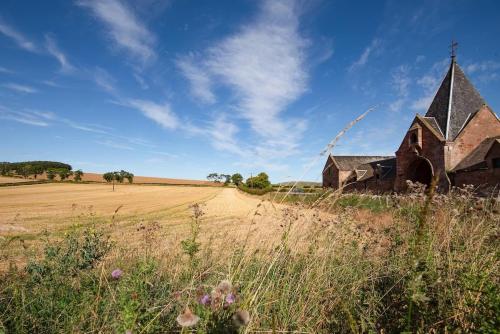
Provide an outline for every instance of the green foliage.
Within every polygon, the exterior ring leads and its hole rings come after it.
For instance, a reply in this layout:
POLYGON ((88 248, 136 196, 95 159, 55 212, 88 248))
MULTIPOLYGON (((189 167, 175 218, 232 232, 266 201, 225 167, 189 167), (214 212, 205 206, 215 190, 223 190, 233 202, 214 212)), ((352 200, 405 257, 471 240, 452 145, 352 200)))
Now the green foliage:
POLYGON ((73 174, 73 172, 69 170, 62 168, 60 170, 59 168, 57 172, 59 176, 61 181, 65 180, 66 179, 73 174))
POLYGON ((49 168, 51 169, 48 169, 46 173, 47 177, 47 179, 52 180, 50 181, 54 180, 57 174, 57 171, 55 169, 49 168))
POLYGON ((61 169, 72 170, 71 165, 59 162, 49 161, 28 161, 24 162, 16 162, 12 163, 8 162, 0 162, 0 175, 17 174, 26 177, 33 175, 36 179, 36 176, 50 169, 61 169))
POLYGON ((250 188, 265 189, 271 187, 271 182, 270 184, 269 178, 267 174, 263 172, 262 172, 257 175, 257 176, 249 178, 246 181, 246 186, 250 188))
POLYGON ((242 183, 237 188, 247 193, 254 195, 263 195, 265 194, 273 191, 273 189, 272 187, 264 188, 251 188, 242 183))
POLYGON ((74 181, 76 182, 80 182, 82 178, 82 177, 84 174, 82 170, 80 169, 75 171, 74 170, 73 176, 74 174, 74 181))
POLYGON ((236 186, 240 185, 243 181, 243 176, 241 174, 237 173, 236 173, 232 175, 231 178, 232 183, 236 185, 236 186))
POLYGON ((114 173, 112 172, 106 172, 108 173, 104 173, 102 176, 105 181, 109 183, 113 181, 114 181, 114 173))
POLYGON ((339 198, 336 204, 337 205, 344 208, 348 207, 357 208, 364 208, 376 213, 380 212, 387 211, 392 208, 392 202, 388 201, 387 198, 383 197, 366 196, 361 194, 347 194, 339 198))

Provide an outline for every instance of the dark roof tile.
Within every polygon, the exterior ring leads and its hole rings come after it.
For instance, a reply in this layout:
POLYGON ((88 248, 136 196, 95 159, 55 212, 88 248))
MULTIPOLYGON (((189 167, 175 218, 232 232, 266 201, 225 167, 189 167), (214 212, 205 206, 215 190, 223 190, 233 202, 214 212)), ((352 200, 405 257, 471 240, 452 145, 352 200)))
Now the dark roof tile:
POLYGON ((332 156, 339 169, 343 171, 349 171, 354 170, 357 166, 371 162, 379 160, 383 160, 393 158, 395 158, 391 156, 332 156))

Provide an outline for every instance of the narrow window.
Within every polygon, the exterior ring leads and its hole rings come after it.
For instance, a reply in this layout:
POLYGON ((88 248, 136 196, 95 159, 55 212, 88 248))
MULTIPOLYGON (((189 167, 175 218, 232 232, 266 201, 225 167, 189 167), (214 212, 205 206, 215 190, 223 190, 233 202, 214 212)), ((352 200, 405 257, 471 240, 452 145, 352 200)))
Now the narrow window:
POLYGON ((412 134, 411 132, 410 139, 410 144, 416 144, 418 141, 418 137, 416 133, 414 131, 412 134))
POLYGON ((500 168, 500 158, 493 158, 492 161, 493 168, 500 168))

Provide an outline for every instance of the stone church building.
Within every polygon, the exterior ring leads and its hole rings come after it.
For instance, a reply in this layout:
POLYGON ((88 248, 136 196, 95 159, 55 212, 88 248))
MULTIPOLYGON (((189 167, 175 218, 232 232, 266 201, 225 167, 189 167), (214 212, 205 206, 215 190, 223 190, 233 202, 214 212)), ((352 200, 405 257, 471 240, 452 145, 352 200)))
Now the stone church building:
POLYGON ((330 155, 327 159, 323 172, 323 186, 336 188, 343 187, 347 189, 370 190, 377 192, 404 191, 408 180, 428 185, 435 175, 438 179, 438 190, 446 192, 453 186, 461 186, 465 184, 472 184, 478 187, 487 188, 500 187, 500 121, 465 75, 453 56, 449 69, 440 86, 425 116, 416 115, 405 135, 394 157, 370 156, 340 156, 330 155))

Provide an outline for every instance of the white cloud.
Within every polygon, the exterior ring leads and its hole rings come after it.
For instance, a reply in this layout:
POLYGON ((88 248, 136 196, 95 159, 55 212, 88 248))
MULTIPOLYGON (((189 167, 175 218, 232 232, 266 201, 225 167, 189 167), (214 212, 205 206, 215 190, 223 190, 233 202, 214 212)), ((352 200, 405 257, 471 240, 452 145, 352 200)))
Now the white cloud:
POLYGON ((125 50, 131 54, 133 58, 136 58, 145 63, 152 60, 156 57, 153 47, 156 40, 153 35, 139 19, 130 8, 123 3, 117 0, 83 0, 78 3, 84 7, 89 8, 96 17, 107 27, 109 36, 118 47, 125 50))
POLYGON ((472 74, 478 72, 496 71, 496 70, 500 69, 500 63, 495 61, 484 61, 482 62, 478 62, 470 64, 465 67, 465 71, 469 74, 472 74))
POLYGON ((2 86, 11 90, 23 93, 30 93, 28 94, 37 93, 38 91, 38 90, 32 87, 26 85, 22 85, 14 83, 7 83, 2 86))
POLYGON ((417 84, 423 89, 423 96, 422 96, 410 103, 410 108, 416 111, 426 111, 432 102, 438 88, 443 79, 447 69, 449 65, 449 60, 450 59, 446 58, 433 64, 430 70, 423 76, 416 80, 417 84))
POLYGON ((244 155, 243 149, 237 142, 235 136, 239 130, 237 126, 229 121, 223 116, 219 116, 213 121, 208 129, 208 133, 211 138, 212 144, 216 149, 229 152, 238 155, 244 155))
POLYGON ((397 112, 401 111, 404 105, 405 101, 405 99, 401 99, 403 98, 399 99, 398 99, 390 104, 389 105, 389 109, 393 112, 397 112))
POLYGON ((74 71, 76 69, 70 63, 67 58, 65 54, 60 50, 55 40, 52 36, 47 34, 46 36, 45 34, 45 45, 48 53, 54 57, 59 63, 61 67, 61 72, 66 73, 70 73, 74 71))
POLYGON ((410 68, 406 65, 401 65, 396 68, 396 69, 392 71, 392 84, 398 95, 404 97, 408 95, 408 89, 411 82, 410 79, 409 74, 410 68))
POLYGON ((123 105, 139 110, 145 116, 151 119, 163 127, 171 130, 177 128, 179 125, 179 121, 177 117, 173 112, 169 104, 168 103, 160 104, 145 100, 132 99, 124 102, 123 105))
POLYGON ((358 59, 349 67, 349 72, 352 72, 362 67, 368 62, 370 55, 371 55, 380 47, 381 43, 382 42, 378 39, 373 39, 369 46, 365 48, 365 49, 358 59))
POLYGON ((96 143, 102 145, 112 148, 126 150, 134 150, 131 146, 125 145, 121 143, 117 143, 111 140, 103 140, 99 141, 96 141, 96 143))
POLYGON ((299 18, 293 3, 285 1, 266 1, 261 4, 261 10, 256 20, 250 24, 243 26, 239 32, 221 41, 209 49, 206 65, 210 72, 234 91, 237 99, 236 108, 240 116, 249 121, 252 128, 264 141, 266 145, 277 143, 286 145, 280 148, 286 150, 295 145, 302 132, 291 124, 282 120, 280 115, 288 105, 300 97, 306 91, 307 74, 305 68, 305 49, 308 43, 298 32, 299 18), (287 137, 286 141, 280 140, 287 137))
POLYGON ((105 70, 99 67, 96 67, 92 74, 94 80, 97 85, 106 91, 110 93, 112 93, 116 92, 116 90, 114 86, 115 84, 115 79, 105 70))
POLYGON ((10 38, 20 47, 28 51, 33 52, 37 52, 37 49, 34 43, 29 40, 19 32, 12 27, 8 25, 0 19, 0 33, 10 38))
POLYGON ((193 54, 188 56, 179 58, 176 62, 176 64, 182 72, 185 77, 190 81, 191 90, 191 94, 202 102, 207 104, 211 104, 215 103, 216 99, 214 95, 211 90, 211 85, 210 78, 206 70, 203 69, 196 65, 193 60, 193 54))
POLYGON ((40 117, 40 116, 28 111, 27 112, 11 110, 5 107, 0 106, 0 119, 10 120, 21 123, 35 126, 46 127, 50 125, 48 121, 47 121, 45 117, 40 117))
POLYGON ((14 72, 4 67, 0 67, 0 72, 3 73, 11 74, 14 72))
POLYGON ((434 96, 432 95, 426 95, 428 96, 424 96, 412 102, 411 106, 411 110, 412 109, 416 111, 426 111, 429 107, 432 102, 434 96))

